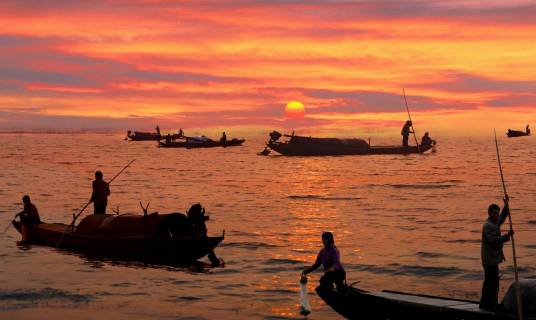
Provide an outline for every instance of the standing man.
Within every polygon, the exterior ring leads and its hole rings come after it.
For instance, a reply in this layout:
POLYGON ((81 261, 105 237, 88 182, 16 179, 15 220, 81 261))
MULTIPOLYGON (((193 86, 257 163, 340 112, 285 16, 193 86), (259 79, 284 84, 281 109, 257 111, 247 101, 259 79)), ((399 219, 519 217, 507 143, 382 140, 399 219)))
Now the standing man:
POLYGON ((91 196, 90 202, 94 202, 94 214, 106 214, 107 198, 110 195, 109 184, 103 180, 103 173, 100 171, 95 171, 95 179, 92 184, 93 192, 91 196))
POLYGON ((412 123, 410 120, 407 120, 401 131, 401 135, 403 136, 403 146, 406 147, 408 146, 408 140, 410 133, 413 133, 413 131, 411 131, 412 123))
POLYGON ((510 240, 511 235, 513 235, 513 230, 509 230, 507 234, 501 235, 500 226, 502 225, 509 214, 509 208, 508 197, 505 196, 503 209, 499 216, 500 208, 497 204, 491 204, 488 208, 488 218, 483 225, 482 231, 481 252, 481 258, 485 276, 482 288, 482 293, 479 307, 488 310, 495 311, 498 305, 499 277, 499 264, 505 260, 502 248, 504 243, 510 240))

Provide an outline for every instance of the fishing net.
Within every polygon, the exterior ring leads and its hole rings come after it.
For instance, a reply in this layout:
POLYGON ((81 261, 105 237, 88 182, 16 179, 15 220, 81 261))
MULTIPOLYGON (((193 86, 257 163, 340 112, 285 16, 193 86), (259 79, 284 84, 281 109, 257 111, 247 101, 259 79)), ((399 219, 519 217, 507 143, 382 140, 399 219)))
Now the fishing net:
POLYGON ((311 313, 311 308, 309 304, 308 298, 307 287, 307 279, 304 275, 300 281, 300 314, 303 315, 307 315, 311 313))

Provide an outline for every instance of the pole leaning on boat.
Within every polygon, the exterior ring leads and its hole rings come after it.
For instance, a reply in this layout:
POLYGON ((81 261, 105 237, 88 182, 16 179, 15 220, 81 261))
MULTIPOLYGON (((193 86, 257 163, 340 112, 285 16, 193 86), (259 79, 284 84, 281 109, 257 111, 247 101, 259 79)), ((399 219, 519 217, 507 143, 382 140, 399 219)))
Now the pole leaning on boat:
MULTIPOLYGON (((523 318, 521 292, 518 275, 517 261, 514 236, 512 233, 511 239, 513 254, 513 258, 514 270, 516 289, 517 303, 519 319, 522 320, 523 318)), ((494 130, 495 143, 496 147, 497 157, 503 189, 505 198, 508 199, 508 196, 505 184, 500 157, 499 149, 497 140, 496 131, 494 130)), ((510 230, 514 231, 513 228, 510 207, 509 210, 509 214, 508 214, 510 230)))
POLYGON ((405 94, 405 90, 403 87, 403 95, 407 111, 408 115, 408 118, 412 125, 411 126, 414 137, 418 151, 421 153, 420 148, 416 135, 412 120, 410 114, 409 108, 407 102, 406 96, 405 94))
MULTIPOLYGON (((56 248, 58 248, 66 234, 69 230, 74 229, 75 222, 78 217, 82 214, 89 205, 91 202, 91 200, 86 203, 86 204, 75 216, 73 213, 73 219, 70 225, 68 226, 56 245, 56 248)), ((134 159, 131 161, 118 172, 108 183, 109 184, 110 184, 125 170, 137 159, 134 159)))

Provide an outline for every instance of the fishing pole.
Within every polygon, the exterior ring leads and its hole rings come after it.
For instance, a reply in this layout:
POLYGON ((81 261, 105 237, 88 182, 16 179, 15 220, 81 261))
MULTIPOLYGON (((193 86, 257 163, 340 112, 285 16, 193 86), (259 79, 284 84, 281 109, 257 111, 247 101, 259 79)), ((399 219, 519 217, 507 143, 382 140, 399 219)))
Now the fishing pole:
MULTIPOLYGON (((56 247, 60 247, 59 246, 63 239, 66 233, 71 229, 74 231, 74 225, 76 220, 84 211, 89 205, 92 201, 93 200, 89 200, 83 208, 75 215, 73 215, 73 219, 71 223, 62 235, 57 244, 56 247)), ((134 159, 131 161, 118 172, 108 183, 109 186, 126 168, 127 168, 137 159, 134 159)))
POLYGON ((519 319, 521 320, 523 319, 522 304, 521 293, 518 275, 517 260, 516 254, 515 243, 513 232, 512 218, 511 217, 509 203, 509 198, 507 192, 503 173, 498 144, 496 132, 494 128, 494 134, 496 149, 497 157, 500 173, 503 189, 504 194, 506 201, 506 205, 508 205, 508 213, 509 223, 511 234, 510 238, 511 238, 512 247, 513 253, 513 257, 514 271, 516 288, 517 302, 519 319))
POLYGON ((417 148, 419 152, 420 153, 421 153, 420 148, 416 135, 412 120, 411 118, 409 109, 405 93, 405 89, 403 87, 403 94, 406 107, 408 115, 409 121, 411 122, 411 126, 415 141, 417 148))

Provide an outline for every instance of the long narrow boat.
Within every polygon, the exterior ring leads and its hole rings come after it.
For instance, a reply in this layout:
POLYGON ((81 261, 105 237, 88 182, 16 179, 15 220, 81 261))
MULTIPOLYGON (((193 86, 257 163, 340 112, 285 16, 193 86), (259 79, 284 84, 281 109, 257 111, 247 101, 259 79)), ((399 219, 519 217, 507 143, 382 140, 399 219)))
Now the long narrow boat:
POLYGON ((408 154, 423 153, 431 149, 434 145, 429 145, 409 146, 405 147, 401 146, 370 146, 364 139, 349 139, 327 138, 319 138, 290 135, 284 135, 291 138, 287 141, 283 142, 278 141, 278 135, 272 132, 270 141, 266 144, 269 148, 285 156, 326 156, 349 155, 364 155, 387 154, 408 154))
MULTIPOLYGON (((315 290, 321 298, 338 313, 348 319, 388 319, 395 320, 399 319, 424 320, 508 320, 519 319, 515 312, 492 312, 479 308, 478 302, 473 301, 445 298, 432 296, 411 294, 393 291, 370 292, 347 286, 347 290, 341 293, 334 289, 327 289, 319 286, 315 290)), ((536 316, 528 311, 524 316, 524 320, 535 320, 536 316)))
MULTIPOLYGON (((223 240, 225 236, 209 237, 194 237, 188 219, 185 215, 178 213, 162 214, 154 213, 146 216, 130 215, 114 215, 94 214, 86 217, 72 230, 69 225, 58 223, 42 223, 28 227, 24 231, 25 241, 29 243, 64 248, 76 251, 103 256, 111 256, 115 258, 127 258, 132 257, 151 260, 191 262, 201 258, 208 254, 223 240)), ((12 221, 14 227, 23 235, 23 227, 19 221, 12 221)))
POLYGON ((216 141, 209 139, 205 141, 194 140, 190 139, 186 139, 185 141, 175 141, 159 142, 159 147, 168 148, 204 148, 219 147, 223 147, 240 146, 246 139, 235 139, 224 141, 226 142, 220 141, 216 141))
POLYGON ((163 138, 160 133, 156 132, 142 132, 136 131, 132 133, 133 132, 129 131, 127 133, 127 138, 128 138, 133 141, 158 141, 162 139, 164 139, 163 138))
POLYGON ((506 132, 507 137, 511 138, 514 137, 530 136, 530 131, 527 132, 515 130, 511 130, 509 129, 507 133, 506 132))

